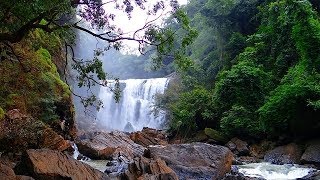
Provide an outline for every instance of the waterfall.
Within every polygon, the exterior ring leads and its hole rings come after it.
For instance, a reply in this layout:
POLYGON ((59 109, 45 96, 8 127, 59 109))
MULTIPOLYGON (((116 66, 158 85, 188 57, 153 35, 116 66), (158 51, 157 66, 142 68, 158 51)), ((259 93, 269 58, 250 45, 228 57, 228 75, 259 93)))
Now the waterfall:
POLYGON ((163 94, 168 84, 169 80, 168 78, 154 78, 152 79, 134 79, 120 80, 120 85, 125 87, 122 90, 121 99, 119 103, 116 103, 113 98, 114 97, 113 92, 110 91, 108 87, 101 87, 99 97, 102 101, 104 107, 97 113, 98 123, 99 125, 108 130, 117 130, 130 132, 140 130, 144 127, 148 127, 152 128, 161 129, 162 126, 165 120, 165 112, 159 112, 156 116, 152 113, 154 109, 153 107, 155 94, 159 93, 163 94))

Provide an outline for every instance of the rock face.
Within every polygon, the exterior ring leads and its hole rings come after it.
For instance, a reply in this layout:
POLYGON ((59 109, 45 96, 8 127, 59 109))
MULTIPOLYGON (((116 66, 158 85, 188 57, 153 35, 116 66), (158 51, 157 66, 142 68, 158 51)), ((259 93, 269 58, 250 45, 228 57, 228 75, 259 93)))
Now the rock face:
POLYGON ((297 144, 291 143, 290 144, 283 146, 276 147, 276 148, 268 152, 267 153, 264 158, 265 161, 275 164, 280 164, 278 165, 287 164, 296 164, 300 163, 300 158, 302 154, 302 150, 301 149, 297 144))
POLYGON ((0 163, 0 180, 35 180, 31 177, 27 176, 22 176, 18 175, 18 177, 14 172, 12 168, 4 164, 0 163))
POLYGON ((318 166, 320 166, 320 140, 309 141, 307 148, 303 154, 301 158, 301 162, 305 163, 309 163, 314 164, 318 166))
POLYGON ((165 133, 163 131, 150 128, 143 128, 142 131, 134 132, 130 134, 130 137, 134 142, 143 146, 146 147, 150 145, 166 145, 168 144, 168 140, 165 133))
POLYGON ((47 148, 60 151, 63 151, 71 147, 70 143, 42 122, 31 117, 23 115, 19 111, 15 109, 15 110, 8 111, 7 116, 4 120, 0 121, 0 130, 1 128, 0 137, 0 149, 6 152, 12 152, 14 153, 18 151, 23 151, 30 148, 47 148))
POLYGON ((99 132, 90 134, 84 139, 77 142, 78 150, 79 148, 80 153, 84 154, 84 155, 93 159, 117 159, 120 155, 129 160, 134 158, 134 157, 142 155, 145 149, 145 148, 140 145, 136 144, 131 140, 127 134, 120 132, 113 132, 109 133, 99 132))
POLYGON ((14 169, 12 169, 9 167, 3 164, 0 164, 0 180, 16 180, 16 176, 13 170, 14 169))
POLYGON ((150 156, 155 159, 160 158, 166 162, 169 167, 173 169, 175 173, 179 176, 179 179, 221 179, 225 174, 230 171, 231 166, 233 158, 231 151, 227 148, 222 146, 211 145, 203 143, 192 143, 190 144, 175 144, 164 146, 149 146, 150 156))
POLYGON ((241 156, 243 155, 247 155, 249 154, 248 143, 237 138, 232 138, 226 145, 233 153, 241 156))
POLYGON ((158 158, 154 160, 153 159, 149 159, 142 156, 135 158, 133 163, 129 164, 129 167, 125 174, 125 178, 129 180, 142 179, 164 180, 177 180, 179 179, 175 172, 170 168, 168 167, 164 161, 158 158))
POLYGON ((26 151, 26 155, 23 158, 22 163, 18 165, 17 170, 18 173, 28 173, 24 175, 29 175, 35 178, 40 180, 61 179, 88 179, 92 180, 111 179, 106 175, 99 171, 94 169, 88 165, 76 160, 71 157, 60 152, 46 149, 41 149, 35 150, 31 149, 26 151))

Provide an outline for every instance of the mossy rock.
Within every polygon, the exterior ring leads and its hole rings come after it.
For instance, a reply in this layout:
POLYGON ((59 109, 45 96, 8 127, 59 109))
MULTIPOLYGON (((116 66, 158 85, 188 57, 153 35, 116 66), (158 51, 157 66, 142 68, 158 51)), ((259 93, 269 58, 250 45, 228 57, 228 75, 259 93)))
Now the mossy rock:
POLYGON ((204 131, 207 136, 212 139, 216 141, 224 143, 228 142, 228 140, 226 136, 218 131, 210 128, 205 128, 205 130, 204 131))

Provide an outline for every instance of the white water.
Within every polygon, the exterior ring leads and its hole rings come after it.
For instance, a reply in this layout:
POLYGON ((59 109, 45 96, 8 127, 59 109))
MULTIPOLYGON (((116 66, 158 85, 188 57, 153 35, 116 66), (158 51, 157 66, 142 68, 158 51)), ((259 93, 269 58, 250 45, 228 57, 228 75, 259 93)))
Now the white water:
POLYGON ((240 165, 236 167, 240 170, 238 171, 246 176, 253 177, 258 177, 263 178, 267 180, 291 180, 304 177, 304 176, 308 175, 309 172, 314 171, 314 170, 315 169, 298 167, 297 165, 288 165, 290 164, 284 165, 276 165, 265 162, 261 163, 253 163, 244 165, 240 165))
POLYGON ((144 127, 148 127, 152 128, 161 129, 162 125, 165 120, 165 112, 159 112, 158 116, 154 117, 153 110, 154 96, 157 92, 163 94, 168 84, 169 79, 165 78, 155 78, 153 79, 135 79, 121 80, 120 83, 125 85, 123 90, 121 99, 119 103, 115 103, 112 92, 106 87, 101 87, 99 97, 102 100, 104 108, 101 109, 97 114, 98 121, 99 125, 108 130, 117 130, 131 132, 140 130, 144 127))

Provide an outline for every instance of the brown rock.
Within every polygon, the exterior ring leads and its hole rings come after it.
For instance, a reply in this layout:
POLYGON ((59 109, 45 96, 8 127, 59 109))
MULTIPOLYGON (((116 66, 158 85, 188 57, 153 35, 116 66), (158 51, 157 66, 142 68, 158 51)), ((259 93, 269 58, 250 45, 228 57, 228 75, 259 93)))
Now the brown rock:
POLYGON ((302 150, 297 144, 291 143, 290 144, 283 146, 276 147, 276 148, 268 152, 267 153, 264 158, 265 161, 275 164, 297 164, 301 161, 300 160, 302 154, 302 150))
POLYGON ((1 164, 0 165, 0 180, 16 180, 16 176, 13 170, 14 169, 12 169, 9 167, 5 165, 1 164))
POLYGON ((256 158, 263 159, 266 153, 274 148, 275 144, 276 143, 269 141, 265 141, 265 140, 263 141, 258 144, 254 144, 249 147, 250 153, 250 155, 256 158))
POLYGON ((22 174, 25 173, 40 180, 61 179, 76 179, 74 180, 87 179, 93 180, 110 179, 107 175, 99 171, 94 169, 88 165, 79 161, 75 160, 71 157, 58 151, 56 151, 45 149, 41 149, 35 150, 31 149, 26 151, 26 155, 23 157, 22 162, 24 162, 17 166, 17 171, 22 174))
POLYGON ((13 110, 8 112, 9 116, 14 119, 7 118, 0 122, 1 131, 0 136, 0 148, 5 152, 13 152, 11 153, 22 152, 31 148, 48 148, 61 151, 65 150, 71 147, 69 141, 63 140, 65 139, 47 126, 42 122, 31 117, 18 114, 12 115, 14 111, 13 110))
POLYGON ((168 167, 164 161, 158 158, 155 160, 146 158, 142 156, 138 157, 136 157, 133 162, 129 165, 129 169, 125 172, 125 177, 130 180, 139 179, 143 180, 146 179, 152 179, 156 180, 167 179, 178 180, 178 176, 176 174, 172 169, 168 167))
POLYGON ((71 148, 71 144, 70 141, 66 140, 60 135, 59 135, 54 131, 50 128, 47 128, 43 130, 42 137, 41 147, 39 148, 48 148, 54 150, 63 151, 71 148))
POLYGON ((150 145, 164 145, 168 144, 168 139, 167 139, 165 134, 163 131, 145 127, 140 131, 134 132, 130 134, 130 137, 134 142, 143 146, 146 147, 150 145))
POLYGON ((189 144, 176 144, 164 146, 149 146, 151 157, 156 158, 160 158, 166 162, 169 167, 173 169, 180 179, 219 179, 223 177, 225 173, 229 172, 232 164, 233 156, 231 152, 228 148, 221 146, 213 145, 202 143, 193 143, 189 144))
POLYGON ((11 120, 22 119, 27 117, 27 116, 21 113, 19 109, 11 109, 13 110, 9 110, 6 114, 7 117, 11 120))
POLYGON ((27 176, 17 175, 16 178, 16 180, 34 180, 34 178, 27 176))
POLYGON ((301 158, 301 160, 303 163, 307 163, 314 164, 318 166, 320 166, 320 140, 314 140, 307 143, 307 148, 303 154, 301 158))
POLYGON ((142 155, 145 149, 145 148, 140 145, 134 143, 129 137, 129 136, 124 133, 120 132, 112 132, 110 133, 98 132, 96 133, 92 133, 84 139, 77 142, 77 145, 80 152, 81 153, 93 159, 110 159, 116 157, 120 155, 124 156, 128 159, 132 159, 136 156, 142 155))
POLYGON ((243 155, 247 155, 249 154, 248 143, 237 138, 232 138, 226 145, 231 151, 232 149, 232 152, 236 154, 241 156, 243 155))

